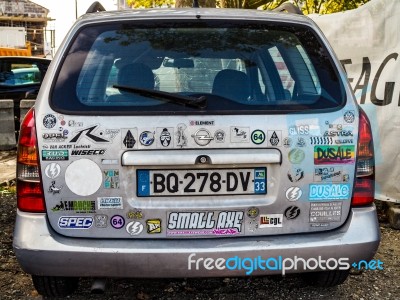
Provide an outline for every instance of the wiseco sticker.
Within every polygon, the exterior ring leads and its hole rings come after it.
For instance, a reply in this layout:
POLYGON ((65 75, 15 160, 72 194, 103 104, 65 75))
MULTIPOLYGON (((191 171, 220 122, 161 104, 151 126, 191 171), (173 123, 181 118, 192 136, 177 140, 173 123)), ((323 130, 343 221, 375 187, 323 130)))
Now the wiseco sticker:
POLYGON ((354 149, 354 145, 344 145, 340 146, 314 146, 314 165, 329 164, 343 164, 354 163, 355 159, 354 149))
POLYGON ((344 200, 349 198, 350 194, 350 185, 348 184, 310 184, 309 189, 309 200, 311 201, 326 200, 344 200))

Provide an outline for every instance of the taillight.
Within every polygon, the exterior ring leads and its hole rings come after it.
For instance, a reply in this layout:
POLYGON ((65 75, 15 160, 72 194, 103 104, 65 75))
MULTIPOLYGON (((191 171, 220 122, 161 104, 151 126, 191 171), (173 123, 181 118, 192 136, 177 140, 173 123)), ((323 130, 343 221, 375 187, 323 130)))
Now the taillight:
POLYGON ((358 206, 370 204, 374 201, 375 185, 375 169, 373 139, 370 123, 365 112, 360 107, 359 128, 359 132, 357 152, 356 177, 352 200, 352 206, 358 206))
POLYGON ((32 108, 26 115, 21 125, 18 145, 17 162, 17 205, 19 210, 29 212, 45 212, 45 205, 42 185, 41 184, 39 169, 39 158, 37 146, 37 141, 34 114, 34 109, 32 108))

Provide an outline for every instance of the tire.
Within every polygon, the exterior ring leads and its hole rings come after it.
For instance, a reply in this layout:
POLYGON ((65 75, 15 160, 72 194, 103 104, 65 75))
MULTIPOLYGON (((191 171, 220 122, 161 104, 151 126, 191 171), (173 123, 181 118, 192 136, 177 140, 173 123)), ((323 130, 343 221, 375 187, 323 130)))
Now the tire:
POLYGON ((303 278, 308 285, 322 287, 331 287, 339 285, 345 282, 347 278, 349 275, 349 270, 331 270, 333 271, 328 271, 314 272, 303 274, 303 278))
POLYGON ((45 297, 64 297, 74 293, 78 286, 79 278, 69 277, 60 277, 44 276, 40 276, 32 275, 32 280, 35 287, 38 293, 45 297))

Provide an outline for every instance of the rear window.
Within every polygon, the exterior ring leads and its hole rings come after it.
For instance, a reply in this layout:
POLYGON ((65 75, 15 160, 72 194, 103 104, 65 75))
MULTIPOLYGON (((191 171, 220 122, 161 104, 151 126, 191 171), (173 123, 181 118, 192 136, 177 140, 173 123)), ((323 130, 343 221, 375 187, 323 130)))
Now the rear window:
POLYGON ((173 113, 196 113, 200 110, 204 113, 263 113, 277 111, 295 111, 336 109, 344 104, 344 90, 338 74, 326 49, 315 34, 308 27, 297 25, 287 25, 258 22, 220 21, 198 21, 194 22, 180 21, 158 23, 153 21, 151 25, 141 21, 129 23, 117 23, 85 27, 75 36, 56 77, 51 96, 51 104, 55 110, 73 113, 80 112, 107 114, 118 112, 146 114, 173 113), (200 108, 187 104, 192 100, 202 99, 206 104, 200 108))

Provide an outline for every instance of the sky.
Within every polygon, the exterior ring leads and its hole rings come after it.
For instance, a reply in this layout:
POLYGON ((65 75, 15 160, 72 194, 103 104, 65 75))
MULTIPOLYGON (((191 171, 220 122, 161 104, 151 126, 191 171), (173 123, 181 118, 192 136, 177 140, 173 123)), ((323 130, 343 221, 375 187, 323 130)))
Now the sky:
MULTIPOLYGON (((48 24, 48 29, 55 29, 55 45, 57 50, 62 41, 66 35, 68 31, 75 21, 76 17, 75 8, 75 2, 77 5, 77 11, 78 17, 84 14, 89 7, 96 0, 65 0, 61 1, 49 0, 29 0, 32 2, 42 6, 50 10, 48 17, 56 20, 48 24)), ((103 6, 107 10, 117 10, 117 0, 98 0, 103 6)))

